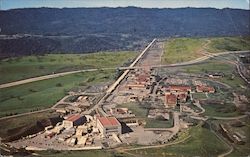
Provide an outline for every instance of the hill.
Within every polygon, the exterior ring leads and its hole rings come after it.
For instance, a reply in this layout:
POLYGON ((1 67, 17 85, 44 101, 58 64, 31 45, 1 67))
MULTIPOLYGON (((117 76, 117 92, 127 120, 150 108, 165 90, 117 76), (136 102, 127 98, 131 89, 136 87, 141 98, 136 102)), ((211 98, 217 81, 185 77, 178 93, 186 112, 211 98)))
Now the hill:
POLYGON ((224 36, 249 35, 249 21, 250 17, 249 10, 229 9, 197 8, 163 9, 149 9, 130 7, 125 8, 70 8, 58 9, 54 8, 18 9, 4 11, 0 11, 0 26, 1 30, 0 35, 0 56, 4 57, 33 54, 56 53, 79 53, 83 53, 99 51, 116 50, 135 50, 141 48, 149 40, 155 37, 171 37, 175 36, 188 37, 193 37, 224 36))

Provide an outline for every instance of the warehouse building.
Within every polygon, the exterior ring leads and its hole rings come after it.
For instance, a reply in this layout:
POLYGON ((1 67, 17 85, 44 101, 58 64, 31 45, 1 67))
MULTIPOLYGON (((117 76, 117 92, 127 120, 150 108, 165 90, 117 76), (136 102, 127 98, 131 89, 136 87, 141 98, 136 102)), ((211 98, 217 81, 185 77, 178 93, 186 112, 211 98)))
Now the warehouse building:
POLYGON ((112 135, 112 133, 121 134, 122 132, 122 128, 120 122, 114 117, 97 117, 97 122, 96 124, 98 129, 99 129, 103 136, 112 135))
POLYGON ((66 128, 70 128, 72 127, 81 125, 85 123, 86 122, 86 118, 78 114, 74 115, 72 115, 68 117, 68 118, 63 121, 63 126, 66 128))

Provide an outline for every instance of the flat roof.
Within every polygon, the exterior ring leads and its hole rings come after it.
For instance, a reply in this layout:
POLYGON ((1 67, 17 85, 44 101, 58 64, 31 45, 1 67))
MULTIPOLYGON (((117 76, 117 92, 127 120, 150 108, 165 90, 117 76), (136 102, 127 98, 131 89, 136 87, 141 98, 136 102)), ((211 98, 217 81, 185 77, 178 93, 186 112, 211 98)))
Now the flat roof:
POLYGON ((104 127, 107 126, 116 126, 120 125, 120 122, 114 117, 98 117, 98 119, 104 127))
POLYGON ((165 94, 166 100, 166 102, 169 103, 177 103, 177 96, 171 93, 172 94, 166 95, 165 94))
POLYGON ((214 87, 208 86, 196 86, 196 89, 204 91, 215 91, 214 87))
POLYGON ((176 85, 173 85, 169 86, 170 90, 181 90, 186 91, 187 90, 191 90, 191 86, 180 86, 176 85))
POLYGON ((81 115, 77 114, 78 115, 73 115, 67 118, 66 120, 68 121, 72 121, 73 122, 77 120, 82 117, 81 115))

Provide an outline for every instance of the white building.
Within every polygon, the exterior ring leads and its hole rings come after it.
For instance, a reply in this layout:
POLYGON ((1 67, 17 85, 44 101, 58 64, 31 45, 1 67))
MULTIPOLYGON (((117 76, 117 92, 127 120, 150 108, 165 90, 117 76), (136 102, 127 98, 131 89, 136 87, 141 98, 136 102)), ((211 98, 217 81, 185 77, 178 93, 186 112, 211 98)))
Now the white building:
POLYGON ((110 135, 112 135, 112 133, 121 134, 122 134, 122 128, 120 122, 114 117, 97 117, 97 128, 99 129, 103 136, 110 135))

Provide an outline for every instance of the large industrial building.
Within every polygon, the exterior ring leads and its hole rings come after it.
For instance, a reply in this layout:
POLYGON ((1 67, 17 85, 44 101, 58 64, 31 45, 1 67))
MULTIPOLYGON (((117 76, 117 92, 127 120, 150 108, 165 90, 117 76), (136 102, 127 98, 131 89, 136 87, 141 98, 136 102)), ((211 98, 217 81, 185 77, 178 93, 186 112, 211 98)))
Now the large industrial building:
POLYGON ((110 135, 113 133, 120 134, 122 133, 122 128, 120 122, 114 117, 97 117, 97 124, 96 122, 97 127, 103 135, 103 136, 110 135))
POLYGON ((72 115, 63 121, 63 125, 65 128, 69 128, 80 125, 84 124, 86 122, 86 118, 78 114, 74 115, 72 115))

